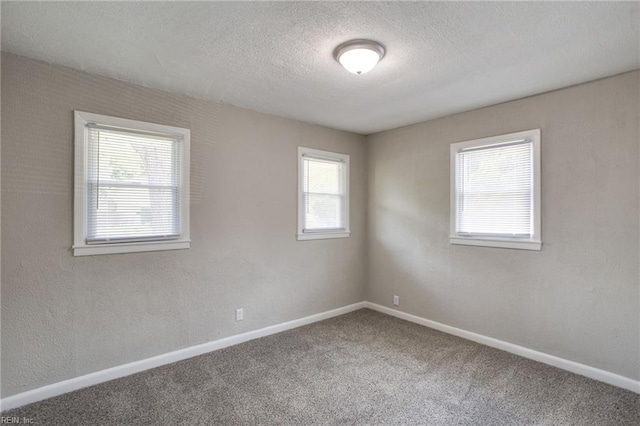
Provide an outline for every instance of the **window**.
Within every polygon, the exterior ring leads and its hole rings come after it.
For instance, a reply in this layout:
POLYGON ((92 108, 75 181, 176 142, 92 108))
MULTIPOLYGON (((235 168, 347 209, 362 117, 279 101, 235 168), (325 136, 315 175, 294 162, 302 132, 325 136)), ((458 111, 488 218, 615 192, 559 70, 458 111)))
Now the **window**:
POLYGON ((300 147, 298 151, 299 165, 299 195, 298 240, 334 238, 348 237, 350 233, 349 228, 349 193, 348 189, 349 173, 349 156, 347 155, 300 147))
POLYGON ((451 226, 450 243, 461 244, 533 250, 541 250, 540 151, 540 129, 451 144, 451 226))
POLYGON ((75 122, 74 256, 189 248, 189 156, 190 130, 76 111, 75 122))

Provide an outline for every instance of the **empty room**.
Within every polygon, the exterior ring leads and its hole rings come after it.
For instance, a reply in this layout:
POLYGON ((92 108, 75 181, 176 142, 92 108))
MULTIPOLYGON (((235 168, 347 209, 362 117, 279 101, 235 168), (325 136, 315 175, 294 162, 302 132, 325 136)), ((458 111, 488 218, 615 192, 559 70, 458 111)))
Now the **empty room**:
POLYGON ((186 2, 53 2, 1 1, 1 77, 0 424, 79 425, 276 425, 640 425, 640 2, 186 2))

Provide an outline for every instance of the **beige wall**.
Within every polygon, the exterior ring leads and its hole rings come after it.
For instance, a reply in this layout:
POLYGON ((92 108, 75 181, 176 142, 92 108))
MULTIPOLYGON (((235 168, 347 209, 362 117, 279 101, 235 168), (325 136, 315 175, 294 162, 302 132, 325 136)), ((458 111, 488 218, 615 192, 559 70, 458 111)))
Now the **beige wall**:
POLYGON ((640 379, 640 238, 639 127, 640 71, 588 84, 369 136, 365 137, 141 87, 3 53, 2 60, 2 398, 83 374, 365 300, 391 307, 392 295, 399 294, 403 311, 634 378, 640 379), (70 249, 72 241, 73 109, 191 128, 192 133, 191 220, 193 244, 191 250, 73 258, 70 249), (543 247, 541 252, 449 245, 449 143, 533 128, 542 129, 543 247), (351 239, 296 242, 296 147, 301 145, 351 154, 351 239), (245 307, 245 321, 237 323, 232 319, 235 307, 245 307))
POLYGON ((640 72, 633 72, 603 80, 373 135, 368 138, 369 225, 368 229, 369 251, 368 300, 390 307, 394 293, 402 298, 400 309, 422 317, 510 342, 640 380, 639 210, 640 72), (535 128, 541 128, 543 249, 539 252, 452 245, 448 244, 449 219, 449 143, 535 128))
POLYGON ((365 281, 365 137, 141 87, 11 55, 2 54, 2 397, 117 365, 362 301, 365 281), (72 239, 73 113, 75 109, 192 129, 191 223, 192 245, 190 250, 73 258, 71 250, 72 239), (297 198, 297 145, 351 154, 351 238, 296 242, 297 198), (245 307, 245 321, 234 322, 234 308, 245 307))

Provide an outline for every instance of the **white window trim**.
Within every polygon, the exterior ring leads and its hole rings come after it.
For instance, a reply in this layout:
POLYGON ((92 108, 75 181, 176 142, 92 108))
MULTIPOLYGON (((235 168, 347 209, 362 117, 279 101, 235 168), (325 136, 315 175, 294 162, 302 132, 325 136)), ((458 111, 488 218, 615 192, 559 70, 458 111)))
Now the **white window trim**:
POLYGON ((450 244, 467 245, 540 251, 542 246, 541 229, 541 195, 540 128, 526 131, 455 143, 450 145, 450 244), (459 150, 479 146, 483 146, 506 143, 523 139, 531 139, 533 147, 533 180, 534 184, 533 191, 533 234, 529 239, 501 237, 467 236, 460 235, 456 231, 456 215, 457 207, 456 184, 456 154, 459 150))
POLYGON ((75 256, 171 250, 190 248, 189 201, 190 130, 181 128, 102 115, 79 111, 75 111, 74 116, 75 135, 74 182, 74 237, 73 252, 75 256), (127 129, 141 130, 151 132, 177 134, 182 136, 184 145, 181 210, 181 217, 183 221, 181 224, 182 234, 178 240, 98 244, 86 245, 87 229, 87 193, 86 182, 88 159, 87 145, 88 137, 87 123, 95 123, 127 129))
POLYGON ((320 239, 343 238, 349 237, 351 233, 349 223, 349 206, 350 202, 349 189, 349 181, 350 171, 349 166, 350 156, 348 155, 308 148, 304 147, 298 147, 298 219, 297 240, 315 240, 320 239), (325 230, 313 231, 304 231, 304 205, 303 188, 304 190, 303 179, 304 174, 303 165, 303 159, 305 156, 333 161, 340 161, 344 163, 343 186, 345 190, 344 196, 346 201, 343 205, 344 224, 345 226, 344 230, 329 231, 325 230))

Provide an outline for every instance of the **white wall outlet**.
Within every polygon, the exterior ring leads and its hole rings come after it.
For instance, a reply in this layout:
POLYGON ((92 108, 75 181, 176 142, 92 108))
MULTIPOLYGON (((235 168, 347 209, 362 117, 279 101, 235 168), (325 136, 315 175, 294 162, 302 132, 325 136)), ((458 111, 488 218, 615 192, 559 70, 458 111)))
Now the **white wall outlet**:
POLYGON ((395 295, 393 297, 393 305, 398 306, 399 306, 400 303, 399 296, 395 295))
POLYGON ((235 320, 238 321, 242 321, 244 316, 243 309, 244 308, 237 308, 235 312, 235 320))

